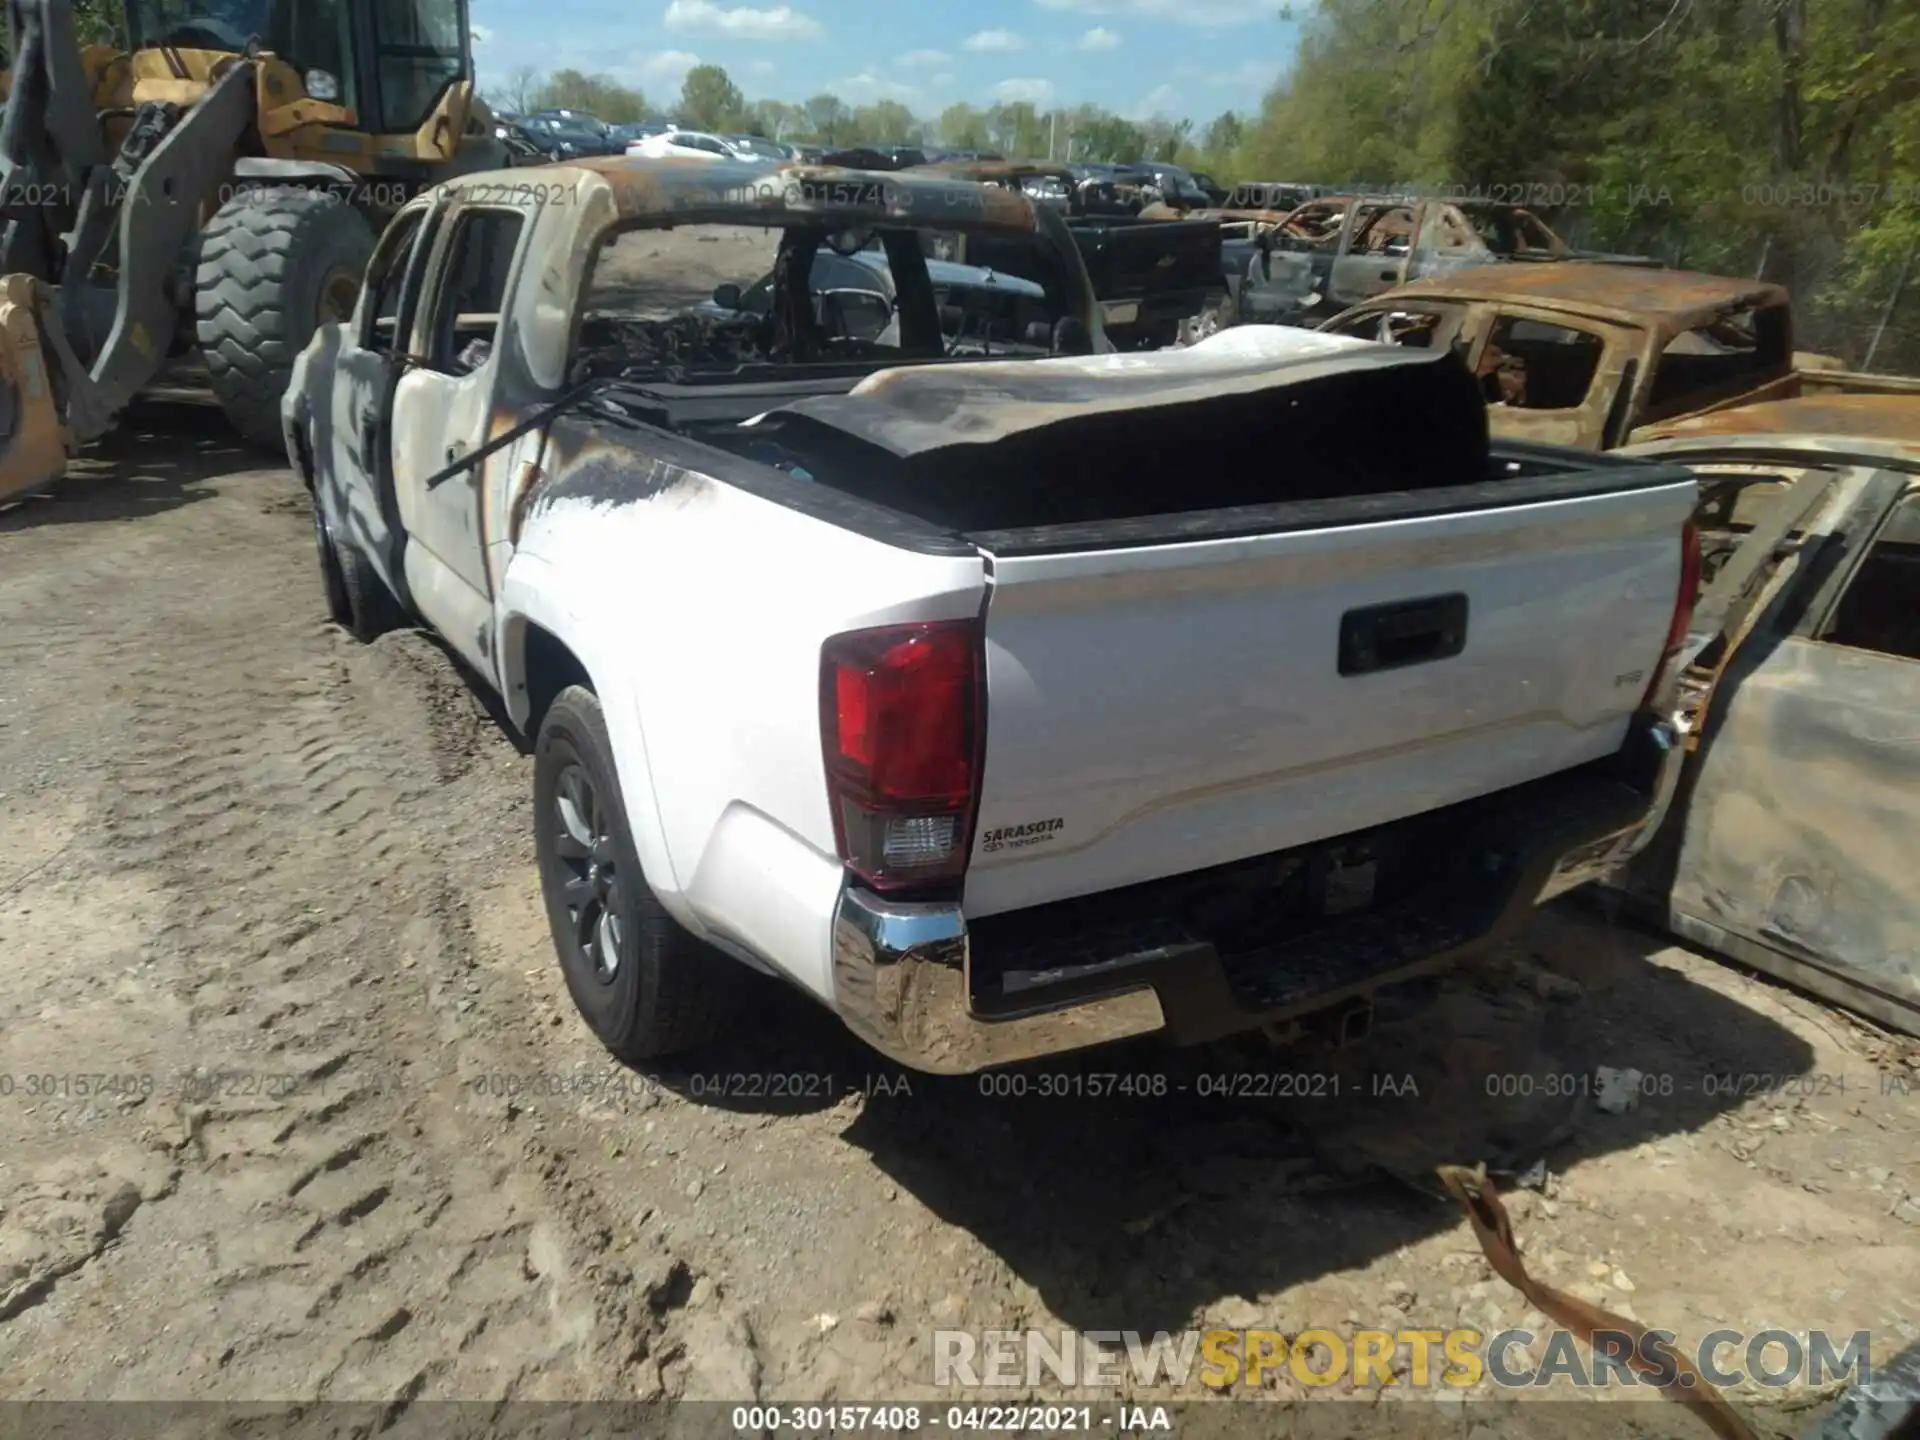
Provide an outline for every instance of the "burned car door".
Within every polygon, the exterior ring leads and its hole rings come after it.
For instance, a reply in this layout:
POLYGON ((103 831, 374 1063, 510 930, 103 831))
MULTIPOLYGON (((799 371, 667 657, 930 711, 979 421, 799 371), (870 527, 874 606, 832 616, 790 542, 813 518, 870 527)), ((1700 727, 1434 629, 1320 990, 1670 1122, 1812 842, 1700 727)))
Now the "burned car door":
POLYGON ((1637 349, 1637 335, 1553 312, 1505 305, 1491 312, 1476 337, 1469 363, 1488 401, 1490 427, 1497 436, 1593 449, 1603 448, 1618 377, 1630 388, 1637 349))
POLYGON ((1402 283, 1412 254, 1415 235, 1415 211, 1409 204, 1354 206, 1354 216, 1343 238, 1341 253, 1332 261, 1327 295, 1332 304, 1343 307, 1362 302, 1402 283))
POLYGON ((1701 468, 1707 499, 1698 521, 1709 552, 1718 538, 1725 566, 1702 596, 1701 610, 1717 632, 1682 679, 1682 710, 1698 714, 1686 773, 1662 834, 1628 872, 1628 892, 1656 904, 1674 933, 1909 1033, 1920 1033, 1920 888, 1913 879, 1920 850, 1920 565, 1920 492, 1907 476, 1863 466, 1814 465, 1797 472, 1784 468, 1727 496, 1725 477, 1701 468), (1730 548, 1745 508, 1753 533, 1730 548))
POLYGON ((409 540, 405 560, 407 579, 417 610, 483 674, 491 676, 492 591, 485 520, 487 487, 515 458, 511 448, 448 474, 442 473, 488 441, 501 369, 500 333, 524 237, 531 227, 529 211, 504 204, 454 204, 438 230, 425 291, 413 329, 414 361, 395 388, 392 409, 394 488, 409 540))
POLYGON ((394 494, 390 454, 390 410, 394 390, 407 361, 408 344, 439 210, 424 200, 401 209, 378 242, 355 311, 338 354, 327 409, 330 422, 329 461, 322 472, 333 493, 325 497, 336 533, 356 544, 395 595, 407 595, 400 581, 404 531, 394 494))
POLYGON ((1466 305, 1438 301, 1382 302, 1340 315, 1320 327, 1324 332, 1412 348, 1429 349, 1451 348, 1464 362, 1472 350, 1472 333, 1468 325, 1472 310, 1466 305))

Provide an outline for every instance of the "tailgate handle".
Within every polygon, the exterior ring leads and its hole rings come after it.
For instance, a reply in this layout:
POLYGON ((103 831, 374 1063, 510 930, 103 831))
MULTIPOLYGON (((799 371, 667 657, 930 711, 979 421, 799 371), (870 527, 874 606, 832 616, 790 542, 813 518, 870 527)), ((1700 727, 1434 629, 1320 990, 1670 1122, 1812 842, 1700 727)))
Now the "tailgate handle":
POLYGON ((1463 592, 1357 608, 1342 615, 1339 638, 1339 673, 1346 677, 1455 657, 1465 649, 1469 601, 1463 592))

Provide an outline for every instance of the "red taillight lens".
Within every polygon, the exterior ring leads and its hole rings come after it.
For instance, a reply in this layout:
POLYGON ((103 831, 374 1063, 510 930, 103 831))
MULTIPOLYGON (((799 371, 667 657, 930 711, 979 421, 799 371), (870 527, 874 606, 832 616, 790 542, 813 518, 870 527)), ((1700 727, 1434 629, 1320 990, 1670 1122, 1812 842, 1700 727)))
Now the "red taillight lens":
POLYGON ((964 872, 971 835, 979 757, 983 667, 981 631, 976 621, 946 621, 854 631, 830 639, 822 649, 821 697, 824 757, 836 842, 846 864, 876 889, 895 889, 954 879, 964 872))
POLYGON ((1660 665, 1654 674, 1643 701, 1643 706, 1651 708, 1660 689, 1689 633, 1700 586, 1702 561, 1699 533, 1695 524, 1690 521, 1683 526, 1681 552, 1681 570, 1674 609, 1660 665))

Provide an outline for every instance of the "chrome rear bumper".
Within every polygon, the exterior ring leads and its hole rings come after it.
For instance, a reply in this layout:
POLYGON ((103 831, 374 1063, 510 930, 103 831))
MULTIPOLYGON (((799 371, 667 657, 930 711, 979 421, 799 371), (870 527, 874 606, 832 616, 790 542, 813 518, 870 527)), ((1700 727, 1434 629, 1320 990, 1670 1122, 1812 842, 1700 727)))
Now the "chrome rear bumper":
POLYGON ((965 1074, 994 1066, 1157 1032, 1166 1025, 1161 1005, 1150 987, 1106 995, 1038 1013, 990 1019, 972 1013, 967 972, 969 945, 966 923, 957 905, 896 903, 851 886, 842 892, 835 919, 833 965, 836 1009, 850 1029, 884 1055, 914 1069, 933 1074, 965 1074))

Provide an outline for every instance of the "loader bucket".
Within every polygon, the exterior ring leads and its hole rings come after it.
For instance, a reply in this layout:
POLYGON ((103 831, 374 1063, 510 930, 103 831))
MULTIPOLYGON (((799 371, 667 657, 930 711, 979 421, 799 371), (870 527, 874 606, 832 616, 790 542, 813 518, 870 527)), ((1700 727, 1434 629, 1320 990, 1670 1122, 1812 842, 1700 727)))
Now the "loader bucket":
POLYGON ((0 504, 50 483, 64 474, 68 435, 57 406, 42 345, 36 302, 37 283, 31 275, 11 274, 0 278, 0 504))

